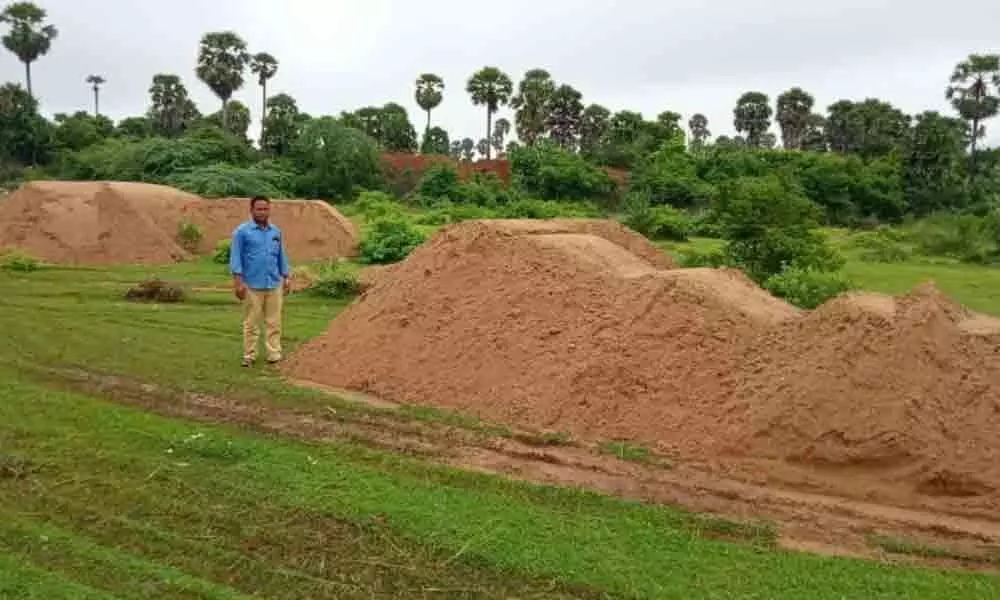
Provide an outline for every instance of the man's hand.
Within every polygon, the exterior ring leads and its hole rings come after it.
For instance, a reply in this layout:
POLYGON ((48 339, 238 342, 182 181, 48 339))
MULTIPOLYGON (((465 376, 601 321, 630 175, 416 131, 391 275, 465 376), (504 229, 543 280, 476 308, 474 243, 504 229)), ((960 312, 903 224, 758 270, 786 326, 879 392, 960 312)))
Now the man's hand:
POLYGON ((233 288, 234 294, 237 299, 241 301, 245 299, 247 291, 247 287, 240 277, 234 277, 233 282, 233 288))
POLYGON ((289 295, 290 291, 290 278, 288 277, 284 277, 282 285, 283 293, 285 296, 289 295))

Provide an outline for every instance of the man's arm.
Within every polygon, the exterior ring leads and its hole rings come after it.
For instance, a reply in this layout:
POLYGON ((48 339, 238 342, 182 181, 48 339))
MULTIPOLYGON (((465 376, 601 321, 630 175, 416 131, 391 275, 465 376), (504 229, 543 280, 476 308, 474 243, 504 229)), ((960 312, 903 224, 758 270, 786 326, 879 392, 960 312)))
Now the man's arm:
POLYGON ((290 290, 290 279, 291 269, 284 242, 284 236, 282 233, 282 239, 279 251, 279 259, 278 261, 279 273, 283 281, 283 287, 286 294, 290 290))
POLYGON ((233 287, 235 295, 242 300, 245 295, 245 284, 243 280, 243 275, 244 271, 242 257, 242 240, 239 229, 234 231, 231 239, 229 267, 233 278, 233 287))

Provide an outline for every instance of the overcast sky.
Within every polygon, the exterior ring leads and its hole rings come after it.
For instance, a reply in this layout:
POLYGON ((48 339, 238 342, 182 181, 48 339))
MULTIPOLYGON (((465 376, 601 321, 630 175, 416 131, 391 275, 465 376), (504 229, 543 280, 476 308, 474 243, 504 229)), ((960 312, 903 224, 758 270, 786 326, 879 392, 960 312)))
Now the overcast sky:
MULTIPOLYGON (((732 108, 741 92, 758 89, 774 97, 796 84, 815 95, 820 111, 838 99, 882 98, 910 113, 931 109, 951 112, 942 94, 953 66, 971 52, 1000 52, 1000 0, 618 0, 507 0, 498 4, 461 0, 274 0, 40 0, 60 34, 50 53, 34 64, 34 88, 47 114, 91 108, 91 93, 83 79, 94 72, 109 80, 102 94, 102 112, 116 119, 145 112, 151 77, 158 72, 179 74, 204 113, 216 111, 218 102, 194 74, 198 42, 203 32, 231 29, 243 36, 252 52, 270 51, 281 63, 269 91, 290 93, 313 116, 393 101, 405 105, 419 131, 423 119, 413 99, 414 80, 421 72, 436 72, 446 80, 445 99, 433 118, 454 137, 483 137, 485 112, 472 106, 464 89, 468 76, 483 65, 498 65, 517 83, 526 70, 540 66, 583 92, 585 103, 597 102, 613 110, 633 109, 651 118, 665 109, 680 112, 686 121, 695 111, 707 114, 712 135, 732 134, 732 108)), ((12 54, 1 52, 0 81, 23 80, 23 69, 12 54)), ((247 86, 237 95, 258 118, 260 91, 248 74, 247 86)), ((988 124, 989 143, 1000 146, 1000 121, 988 124)))

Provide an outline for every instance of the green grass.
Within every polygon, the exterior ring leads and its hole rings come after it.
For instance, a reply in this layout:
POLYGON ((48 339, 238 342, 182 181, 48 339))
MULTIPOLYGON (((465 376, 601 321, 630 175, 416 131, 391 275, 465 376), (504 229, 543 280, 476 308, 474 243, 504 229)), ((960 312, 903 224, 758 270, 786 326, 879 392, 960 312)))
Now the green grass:
MULTIPOLYGON (((197 289, 226 286, 223 268, 206 262, 153 269, 44 269, 31 273, 0 273, 0 327, 6 343, 0 345, 0 598, 612 598, 982 598, 1000 596, 1000 582, 990 576, 916 569, 774 550, 777 531, 767 524, 744 524, 572 490, 532 485, 442 467, 409 457, 371 449, 346 439, 321 444, 296 441, 225 426, 171 419, 113 402, 113 395, 84 390, 60 374, 60 369, 82 369, 156 384, 159 393, 225 394, 242 402, 321 410, 334 405, 339 419, 372 410, 288 385, 266 367, 248 372, 239 367, 239 309, 226 291, 193 291, 187 301, 173 306, 123 302, 125 288, 153 274, 197 289)), ((285 322, 289 349, 319 333, 344 304, 308 296, 291 297, 285 322)), ((472 428, 489 435, 514 435, 446 412, 411 410, 402 416, 472 428)))

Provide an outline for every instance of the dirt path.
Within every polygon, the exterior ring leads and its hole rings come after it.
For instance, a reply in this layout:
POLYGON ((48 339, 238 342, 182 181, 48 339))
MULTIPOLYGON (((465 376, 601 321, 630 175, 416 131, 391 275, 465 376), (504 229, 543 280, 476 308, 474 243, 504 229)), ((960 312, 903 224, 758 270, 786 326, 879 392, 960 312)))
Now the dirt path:
MULTIPOLYGON (((390 403, 378 402, 359 393, 336 394, 342 407, 345 400, 357 409, 326 407, 298 410, 245 399, 181 393, 145 383, 77 371, 59 371, 58 376, 70 386, 163 415, 212 422, 234 423, 254 430, 303 439, 326 441, 343 440, 431 460, 447 465, 534 482, 584 488, 611 495, 681 507, 688 510, 745 522, 769 522, 776 525, 780 547, 817 553, 997 572, 1000 568, 1000 522, 897 507, 738 481, 718 476, 705 466, 677 464, 668 468, 627 461, 599 453, 594 446, 538 437, 532 434, 492 435, 484 431, 410 419, 390 403), (895 553, 885 552, 892 543, 895 553)), ((296 382, 317 390, 331 392, 321 385, 296 382)))

